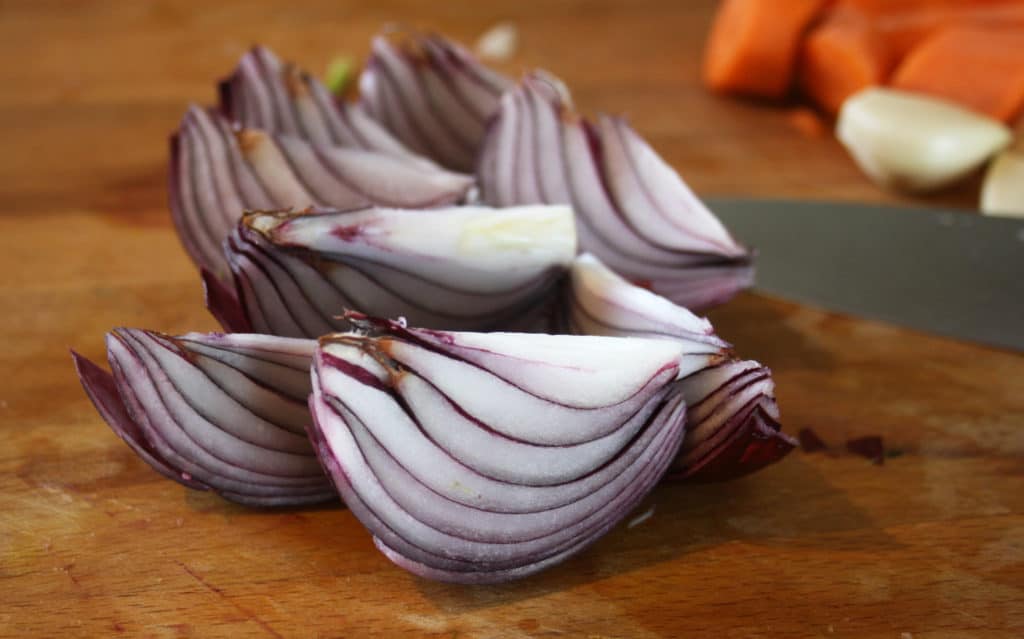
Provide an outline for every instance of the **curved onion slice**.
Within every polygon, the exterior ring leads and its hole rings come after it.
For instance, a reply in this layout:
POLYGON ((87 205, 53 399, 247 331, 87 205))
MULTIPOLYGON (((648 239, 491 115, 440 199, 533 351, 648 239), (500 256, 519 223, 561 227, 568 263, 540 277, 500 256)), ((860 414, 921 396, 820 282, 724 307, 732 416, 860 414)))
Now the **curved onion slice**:
POLYGON ((178 132, 171 138, 170 200, 173 217, 183 244, 197 265, 221 276, 226 273, 221 244, 244 210, 302 208, 321 205, 349 210, 374 204, 410 208, 446 205, 462 200, 472 185, 472 178, 435 167, 425 167, 385 153, 308 143, 294 136, 274 135, 255 129, 233 129, 226 118, 193 106, 187 113, 178 132))
POLYGON ((633 285, 611 271, 592 255, 584 254, 575 259, 570 272, 569 285, 561 310, 564 325, 569 332, 580 334, 656 337, 682 341, 688 356, 698 353, 712 363, 679 381, 678 388, 688 407, 688 425, 685 439, 669 474, 671 478, 711 481, 729 479, 751 473, 784 457, 796 444, 795 440, 780 431, 779 414, 770 371, 756 362, 732 359, 730 346, 715 335, 709 322, 649 291, 633 285))
POLYGON ((686 409, 680 394, 665 398, 679 371, 681 343, 650 339, 504 333, 482 334, 426 331, 377 321, 377 336, 351 332, 322 338, 314 360, 311 435, 324 464, 350 509, 374 535, 376 543, 389 559, 417 575, 444 581, 478 583, 506 581, 531 574, 581 551, 627 515, 654 486, 674 456, 683 433, 686 409))
POLYGON ((336 498, 336 494, 320 466, 305 431, 310 421, 306 400, 310 390, 308 371, 316 342, 258 335, 190 334, 174 337, 138 329, 116 329, 107 336, 108 357, 113 375, 78 354, 72 353, 82 384, 102 417, 135 452, 162 474, 194 489, 212 489, 227 499, 248 505, 271 506, 317 503, 336 498))
POLYGON ((621 118, 601 115, 595 125, 572 112, 565 87, 549 76, 535 73, 502 97, 500 110, 484 141, 477 170, 483 202, 498 206, 539 203, 570 203, 577 214, 580 249, 591 252, 629 280, 645 282, 651 289, 690 309, 721 303, 752 282, 750 255, 681 180, 678 174, 621 118))
POLYGON ((220 108, 229 118, 245 127, 301 138, 321 146, 335 146, 384 153, 425 170, 440 168, 435 163, 410 151, 379 123, 367 114, 361 104, 344 102, 335 98, 327 88, 313 76, 290 62, 282 62, 268 47, 256 46, 243 56, 233 73, 219 84, 220 108))
POLYGON ((248 213, 231 235, 225 248, 236 286, 234 297, 219 292, 209 297, 213 314, 223 320, 245 316, 243 327, 226 326, 227 330, 249 327, 256 332, 297 337, 313 337, 348 328, 348 322, 338 316, 348 308, 388 317, 404 317, 417 326, 469 329, 504 327, 527 321, 538 310, 576 251, 572 212, 565 206, 539 206, 499 209, 466 206, 418 211, 376 208, 348 212, 248 213), (242 311, 229 307, 237 299, 242 311))
POLYGON ((396 43, 383 36, 376 37, 372 44, 372 54, 359 80, 361 102, 368 112, 408 147, 454 170, 471 171, 474 167, 488 120, 497 109, 501 94, 513 85, 510 80, 484 66, 467 51, 455 43, 436 35, 409 34, 396 43))

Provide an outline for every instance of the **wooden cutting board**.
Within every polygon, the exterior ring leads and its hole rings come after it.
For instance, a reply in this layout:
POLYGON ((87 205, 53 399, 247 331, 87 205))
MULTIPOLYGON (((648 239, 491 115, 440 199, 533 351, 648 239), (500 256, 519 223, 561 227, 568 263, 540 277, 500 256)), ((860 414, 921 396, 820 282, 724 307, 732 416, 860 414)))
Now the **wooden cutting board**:
MULTIPOLYGON (((250 511, 164 480, 138 460, 102 423, 77 384, 67 348, 103 361, 103 334, 117 324, 178 332, 217 328, 202 308, 199 281, 173 234, 165 204, 166 139, 189 101, 211 102, 214 83, 254 41, 264 43, 317 71, 338 54, 366 55, 369 37, 388 20, 427 25, 468 42, 500 18, 516 22, 523 46, 506 72, 542 65, 566 79, 583 109, 624 112, 702 194, 763 195, 893 201, 862 178, 833 140, 797 133, 785 110, 709 97, 696 82, 699 51, 712 3, 644 0, 625 2, 312 2, 24 2, 0 4, 0 432, 0 635, 8 637, 107 636, 197 637, 541 637, 1021 637, 1024 626, 1024 358, 745 294, 711 316, 720 333, 743 354, 773 367, 787 431, 811 427, 839 451, 836 455, 799 453, 753 477, 725 485, 660 487, 648 500, 654 516, 631 527, 624 524, 584 554, 535 578, 505 586, 467 588, 420 581, 393 566, 375 551, 363 527, 342 507, 280 511, 250 511), (882 434, 891 455, 881 467, 840 451, 847 437, 882 434)), ((968 207, 977 194, 969 186, 934 201, 968 207)))

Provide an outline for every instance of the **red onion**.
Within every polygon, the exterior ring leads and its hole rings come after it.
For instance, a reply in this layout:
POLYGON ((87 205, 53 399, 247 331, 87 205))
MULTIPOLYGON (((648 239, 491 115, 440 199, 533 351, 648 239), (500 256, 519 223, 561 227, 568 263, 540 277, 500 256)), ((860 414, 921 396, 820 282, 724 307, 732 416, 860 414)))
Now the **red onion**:
POLYGON ((245 324, 224 328, 296 337, 314 337, 349 327, 339 315, 348 308, 389 317, 403 316, 416 326, 479 329, 520 325, 536 314, 575 252, 575 238, 571 212, 567 207, 539 206, 498 209, 466 206, 418 211, 375 208, 348 212, 248 213, 227 241, 227 254, 237 288, 232 296, 219 289, 211 298, 213 315, 229 321, 244 315, 245 324))
POLYGON ((700 308, 720 303, 751 283, 752 274, 749 252, 732 238, 723 225, 699 200, 676 173, 622 118, 601 115, 595 125, 571 111, 567 90, 556 80, 536 72, 502 97, 500 110, 484 141, 477 170, 483 201, 493 205, 568 203, 576 210, 581 251, 590 251, 628 279, 646 283, 651 289, 688 308, 700 308))
POLYGON ((361 81, 362 102, 340 103, 315 79, 257 46, 220 85, 222 113, 191 107, 171 143, 171 209, 184 245, 202 270, 209 308, 231 334, 168 334, 119 328, 106 337, 111 373, 73 352, 82 385, 109 426, 156 471, 191 488, 215 491, 230 500, 260 506, 307 504, 342 497, 388 559, 422 577, 464 583, 500 582, 529 575, 578 553, 627 516, 663 476, 717 481, 746 474, 782 458, 796 443, 780 431, 771 373, 757 362, 738 360, 708 322, 686 309, 723 301, 750 282, 750 256, 662 159, 622 119, 600 116, 595 125, 572 113, 564 86, 536 72, 517 88, 441 37, 415 35, 398 44, 379 37, 361 81), (441 169, 477 170, 484 201, 509 208, 451 205, 476 199, 471 177, 441 169), (571 335, 528 334, 540 324, 571 335), (585 254, 577 257, 577 229, 585 254))
POLYGON ((305 400, 310 391, 308 368, 316 342, 258 335, 186 334, 178 338, 139 329, 116 329, 107 336, 108 357, 113 375, 78 354, 72 353, 82 384, 101 415, 118 435, 158 472, 189 487, 213 490, 229 500, 256 506, 294 505, 323 502, 337 497, 322 471, 305 432, 310 420, 305 400))
POLYGON ((487 121, 496 111, 501 94, 512 85, 510 80, 486 67, 459 45, 436 35, 408 34, 394 42, 383 36, 373 39, 372 54, 359 81, 361 101, 366 110, 409 148, 455 170, 470 171, 474 168, 487 121))
POLYGON ((705 367, 681 379, 677 388, 686 401, 688 426, 680 452, 669 473, 671 478, 707 481, 729 479, 753 472, 784 457, 796 444, 795 440, 780 431, 779 416, 770 371, 756 362, 735 360, 731 354, 731 347, 717 337, 708 321, 650 291, 634 286, 607 268, 593 256, 585 254, 576 259, 570 271, 569 286, 562 307, 563 321, 570 332, 587 334, 655 337, 683 341, 687 353, 716 358, 705 367))
POLYGON ((408 329, 391 322, 376 322, 370 335, 365 331, 323 337, 314 361, 311 433, 323 462, 350 509, 374 535, 378 547, 395 563, 426 578, 465 583, 499 582, 526 576, 579 552, 626 516, 653 487, 674 457, 683 431, 685 408, 678 393, 666 399, 673 380, 684 374, 681 342, 648 339, 503 333, 479 334, 408 329))
POLYGON ((170 199, 173 217, 183 244, 198 265, 221 276, 225 271, 221 243, 244 210, 280 209, 325 206, 345 209, 363 207, 374 204, 412 208, 446 205, 463 199, 473 182, 470 177, 411 163, 407 159, 373 151, 310 144, 296 137, 272 135, 256 129, 235 129, 220 115, 192 106, 171 142, 170 199))
POLYGON ((244 127, 301 138, 321 146, 336 146, 382 153, 424 169, 440 168, 431 161, 412 152, 365 112, 362 104, 340 101, 316 78, 291 63, 284 63, 267 47, 257 46, 243 56, 234 72, 219 84, 220 108, 232 120, 244 127))

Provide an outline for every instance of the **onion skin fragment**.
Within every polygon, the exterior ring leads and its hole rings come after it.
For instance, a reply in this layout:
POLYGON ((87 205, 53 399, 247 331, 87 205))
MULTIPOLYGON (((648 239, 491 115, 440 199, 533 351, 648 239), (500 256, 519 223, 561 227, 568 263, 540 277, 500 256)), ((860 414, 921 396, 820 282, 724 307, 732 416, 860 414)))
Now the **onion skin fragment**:
POLYGON ((195 490, 212 490, 228 500, 251 506, 289 506, 326 502, 337 498, 304 432, 310 420, 305 402, 309 389, 308 369, 315 342, 265 336, 191 333, 176 337, 145 330, 119 328, 107 335, 108 358, 113 375, 76 353, 71 353, 84 389, 105 421, 140 457, 161 474, 195 490))
POLYGON ((245 211, 323 206, 348 209, 377 205, 416 208, 446 206, 463 200, 474 183, 471 177, 382 152, 308 142, 290 135, 277 135, 253 128, 238 128, 218 113, 192 106, 172 138, 169 177, 170 203, 173 220, 184 247, 198 266, 223 279, 228 271, 220 245, 245 211))
MULTIPOLYGON (((358 331, 322 337, 314 359, 311 440, 347 505, 374 536, 378 548, 396 564, 426 579, 469 584, 498 583, 526 577, 579 553, 627 516, 658 482, 676 454, 684 431, 686 410, 682 395, 670 392, 679 373, 682 345, 665 340, 509 333, 482 334, 423 330, 352 314, 350 318, 358 331), (593 430, 562 419, 574 411, 598 414, 622 404, 625 398, 638 398, 640 425, 594 465, 577 466, 577 457, 592 455, 593 430), (550 465, 578 468, 554 483, 522 477, 514 481, 492 475, 496 472, 519 472, 514 461, 505 460, 501 449, 510 445, 547 450, 550 465), (480 460, 440 443, 421 430, 428 424, 454 420, 495 443, 480 450, 499 469, 481 473, 480 460), (508 386, 500 407, 521 416, 516 429, 496 431, 467 400, 499 379, 508 386), (439 402, 423 402, 422 384, 437 390, 449 366, 463 367, 459 383, 465 391, 460 399, 444 393, 439 402), (633 348, 637 357, 618 372, 612 366, 633 348), (529 389, 540 382, 559 402, 529 389), (508 365, 511 359, 526 363, 528 372, 508 365), (430 356, 409 359, 417 351, 430 356)), ((551 467, 524 470, 550 477, 551 467)))
POLYGON ((733 356, 731 346, 719 339, 708 321, 650 291, 631 284, 610 270, 591 254, 583 254, 574 261, 562 296, 560 328, 569 333, 652 337, 683 341, 687 353, 704 352, 706 357, 718 357, 699 370, 678 380, 676 391, 684 397, 687 407, 688 427, 680 452, 666 477, 670 479, 698 481, 723 481, 752 473, 783 458, 798 443, 790 436, 782 433, 770 370, 753 361, 740 361, 733 356))
POLYGON ((546 302, 576 250, 572 213, 567 207, 545 206, 497 209, 464 206, 417 211, 377 208, 352 211, 254 212, 246 215, 225 243, 225 252, 233 274, 233 292, 220 289, 208 297, 215 315, 228 322, 227 330, 243 324, 258 333, 311 338, 350 327, 340 315, 350 308, 381 316, 405 317, 412 324, 429 327, 481 330, 535 323, 534 318, 547 310, 546 302))
POLYGON ((431 34, 406 33, 394 37, 378 36, 372 41, 372 53, 359 79, 360 102, 369 114, 377 120, 407 147, 452 170, 469 172, 473 170, 488 121, 497 110, 500 97, 513 83, 507 78, 489 69, 464 48, 445 38, 431 34))
POLYGON ((485 137, 477 168, 482 202, 502 206, 530 203, 568 203, 576 211, 581 251, 591 252, 630 281, 641 283, 685 308, 700 309, 721 303, 752 283, 751 253, 737 242, 667 163, 621 118, 601 115, 594 124, 573 112, 565 86, 547 74, 535 72, 502 97, 501 106, 485 137))

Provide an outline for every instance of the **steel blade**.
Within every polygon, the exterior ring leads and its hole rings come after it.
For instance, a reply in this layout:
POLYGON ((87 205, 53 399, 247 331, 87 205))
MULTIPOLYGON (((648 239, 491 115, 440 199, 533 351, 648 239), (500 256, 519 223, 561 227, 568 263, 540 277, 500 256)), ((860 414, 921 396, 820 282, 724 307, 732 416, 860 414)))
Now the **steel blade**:
POLYGON ((707 202, 740 241, 756 249, 756 289, 791 300, 947 336, 1024 351, 1024 220, 988 217, 962 212, 826 202, 712 198, 707 202))

